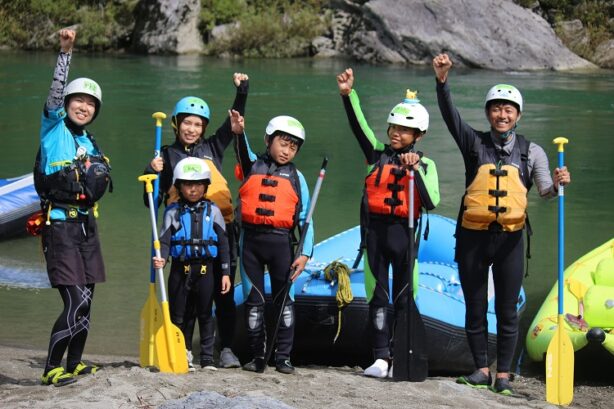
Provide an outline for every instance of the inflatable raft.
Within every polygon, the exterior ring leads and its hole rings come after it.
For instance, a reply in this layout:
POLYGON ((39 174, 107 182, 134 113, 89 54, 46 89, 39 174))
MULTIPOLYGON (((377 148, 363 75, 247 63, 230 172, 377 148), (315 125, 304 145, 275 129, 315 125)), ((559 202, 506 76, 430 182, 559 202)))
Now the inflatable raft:
POLYGON ((26 230, 25 225, 28 218, 34 213, 40 210, 40 200, 34 188, 33 177, 32 173, 18 177, 6 179, 0 179, 0 239, 4 239, 19 235, 26 234, 26 230))
MULTIPOLYGON (((357 226, 318 243, 315 247, 313 256, 306 269, 296 280, 294 286, 296 319, 295 338, 292 359, 295 364, 358 365, 365 367, 372 363, 372 353, 368 328, 368 305, 365 297, 363 261, 350 276, 353 301, 342 310, 341 329, 337 341, 333 343, 338 327, 338 310, 335 298, 339 286, 324 279, 323 269, 332 261, 341 261, 351 268, 356 257, 360 239, 360 230, 357 226)), ((475 369, 464 331, 465 307, 454 256, 454 240, 455 220, 437 215, 429 215, 429 240, 421 240, 419 251, 419 289, 416 301, 425 323, 426 328, 430 373, 467 373, 475 369)), ((245 349, 245 328, 242 287, 239 283, 235 289, 235 300, 238 306, 237 333, 234 349, 243 361, 248 358, 245 349)), ((492 292, 489 290, 488 324, 489 336, 489 354, 494 360, 496 339, 496 322, 492 292)), ((271 308, 267 308, 267 330, 271 330, 275 319, 271 308)), ((518 311, 525 307, 524 289, 518 301, 518 311)), ((270 283, 267 276, 265 280, 266 291, 270 296, 270 283)), ((392 310, 388 312, 392 318, 392 310)))
MULTIPOLYGON (((564 305, 565 329, 568 333, 576 355, 576 367, 582 369, 583 365, 590 366, 589 372, 597 372, 600 368, 613 379, 612 370, 614 363, 614 238, 583 256, 567 268, 564 273, 564 305)), ((529 328, 526 339, 526 349, 529 356, 533 361, 543 362, 550 341, 556 331, 558 310, 558 281, 548 295, 529 328)))

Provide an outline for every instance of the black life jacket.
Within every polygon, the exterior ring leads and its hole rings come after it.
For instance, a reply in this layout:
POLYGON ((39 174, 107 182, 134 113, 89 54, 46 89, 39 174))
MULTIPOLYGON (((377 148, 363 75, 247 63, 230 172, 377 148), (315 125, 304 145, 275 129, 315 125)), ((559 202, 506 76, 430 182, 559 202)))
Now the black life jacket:
MULTIPOLYGON (((82 158, 76 158, 68 165, 47 176, 41 168, 41 150, 39 146, 35 160, 33 171, 35 189, 41 199, 41 207, 46 208, 49 202, 56 204, 67 204, 82 207, 93 207, 96 202, 102 198, 108 188, 109 192, 113 192, 113 186, 110 174, 111 168, 107 159, 98 146, 93 136, 88 131, 87 136, 100 156, 86 156, 82 158)), ((75 148, 80 148, 75 140, 75 148)))

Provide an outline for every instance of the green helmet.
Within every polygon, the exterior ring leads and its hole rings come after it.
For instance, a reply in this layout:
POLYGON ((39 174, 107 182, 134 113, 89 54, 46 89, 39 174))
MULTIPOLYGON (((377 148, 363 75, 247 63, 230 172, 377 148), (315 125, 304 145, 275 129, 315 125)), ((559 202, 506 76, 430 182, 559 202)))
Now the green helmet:
POLYGON ((84 94, 92 96, 94 98, 96 107, 93 117, 92 121, 96 118, 100 110, 102 103, 102 96, 101 89, 98 83, 93 80, 88 78, 82 77, 83 78, 78 78, 70 82, 66 87, 64 91, 64 100, 66 105, 70 97, 71 96, 77 94, 84 94))
POLYGON ((407 90, 406 97, 402 102, 398 104, 390 111, 387 122, 392 125, 393 124, 417 129, 422 132, 427 132, 429 125, 429 114, 425 107, 419 103, 419 99, 416 98, 416 93, 409 90, 407 90))
POLYGON ((268 124, 265 131, 265 140, 269 137, 273 135, 277 132, 282 132, 294 137, 300 141, 300 144, 304 143, 305 139, 305 130, 302 124, 296 119, 290 116, 282 115, 283 116, 278 116, 271 119, 268 124))
POLYGON ((195 157, 188 157, 179 161, 175 167, 173 173, 173 183, 175 186, 178 182, 185 181, 203 181, 208 184, 211 182, 211 172, 206 162, 202 159, 195 157))
POLYGON ((523 110, 523 99, 521 94, 517 88, 511 85, 503 84, 497 84, 490 89, 487 94, 485 100, 485 108, 487 108, 490 102, 496 100, 500 100, 507 101, 511 102, 516 105, 521 114, 523 110))

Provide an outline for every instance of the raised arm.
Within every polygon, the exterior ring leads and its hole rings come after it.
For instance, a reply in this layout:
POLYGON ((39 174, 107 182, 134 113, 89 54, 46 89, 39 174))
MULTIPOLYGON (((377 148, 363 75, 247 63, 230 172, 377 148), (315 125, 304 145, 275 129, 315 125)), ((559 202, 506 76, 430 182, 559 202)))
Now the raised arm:
POLYGON ((453 103, 447 80, 448 74, 452 66, 452 63, 447 54, 441 54, 433 58, 433 66, 437 80, 436 92, 440 111, 450 133, 459 147, 463 155, 467 154, 471 151, 476 135, 476 131, 463 121, 458 111, 453 103))
POLYGON ((378 140, 369 126, 362 112, 357 92, 353 89, 354 77, 352 68, 348 68, 336 77, 339 89, 350 126, 363 152, 368 163, 371 164, 376 162, 379 156, 376 151, 383 151, 385 147, 383 143, 378 140))
POLYGON ((72 50, 76 36, 76 32, 69 29, 63 29, 59 31, 60 47, 60 52, 56 64, 51 85, 45 106, 45 111, 51 111, 56 110, 64 105, 64 89, 67 83, 70 62, 72 54, 72 50))
MULTIPOLYGON (((224 151, 233 140, 233 134, 231 128, 230 118, 228 117, 212 136, 205 141, 210 145, 216 159, 222 164, 224 151)), ((241 116, 245 115, 246 102, 249 88, 249 78, 247 74, 241 73, 233 73, 233 83, 236 88, 236 95, 231 110, 237 111, 241 116)))

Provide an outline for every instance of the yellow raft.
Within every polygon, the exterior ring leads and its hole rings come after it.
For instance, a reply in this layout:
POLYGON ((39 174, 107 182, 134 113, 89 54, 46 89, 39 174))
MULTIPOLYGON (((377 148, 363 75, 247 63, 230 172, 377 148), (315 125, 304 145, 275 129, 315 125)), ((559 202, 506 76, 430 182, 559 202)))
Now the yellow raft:
MULTIPOLYGON (((578 352, 584 349, 607 351, 605 357, 614 358, 614 238, 579 259, 567 268, 564 273, 565 286, 564 305, 565 329, 569 335, 576 355, 576 360, 578 364, 578 352)), ((535 361, 543 361, 549 344, 556 331, 558 311, 558 281, 548 295, 529 328, 526 339, 526 349, 530 358, 535 361)), ((591 365, 600 366, 599 362, 592 361, 591 365)))

